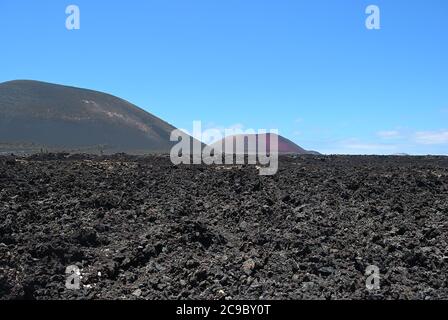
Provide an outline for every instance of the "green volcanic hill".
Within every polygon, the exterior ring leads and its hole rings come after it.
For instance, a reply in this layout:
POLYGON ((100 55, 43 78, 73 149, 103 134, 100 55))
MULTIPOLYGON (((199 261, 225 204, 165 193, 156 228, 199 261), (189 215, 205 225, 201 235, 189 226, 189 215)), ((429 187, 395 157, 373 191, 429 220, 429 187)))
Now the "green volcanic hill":
POLYGON ((84 89, 34 81, 23 80, 0 83, 0 145, 7 145, 12 149, 16 146, 39 146, 59 150, 86 150, 91 151, 102 147, 108 152, 145 153, 156 152, 169 152, 174 142, 170 142, 170 134, 175 128, 166 122, 128 102, 122 99, 105 93, 84 89))

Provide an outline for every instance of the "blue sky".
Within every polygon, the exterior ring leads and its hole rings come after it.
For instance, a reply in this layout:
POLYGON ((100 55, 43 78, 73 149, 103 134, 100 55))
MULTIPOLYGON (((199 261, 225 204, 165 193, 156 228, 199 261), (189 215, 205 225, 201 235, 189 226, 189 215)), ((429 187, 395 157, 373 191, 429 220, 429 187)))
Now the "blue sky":
POLYGON ((280 133, 304 147, 325 153, 378 154, 408 153, 415 154, 448 154, 448 1, 444 0, 147 0, 108 1, 104 0, 41 0, 1 0, 0 5, 0 82, 16 79, 31 79, 84 87, 104 91, 124 98, 178 127, 191 129, 193 120, 201 120, 205 127, 233 127, 279 129, 280 133), (81 13, 81 30, 68 31, 65 27, 65 8, 71 4, 79 5, 81 13), (373 3, 381 9, 381 30, 367 30, 365 8, 373 3))

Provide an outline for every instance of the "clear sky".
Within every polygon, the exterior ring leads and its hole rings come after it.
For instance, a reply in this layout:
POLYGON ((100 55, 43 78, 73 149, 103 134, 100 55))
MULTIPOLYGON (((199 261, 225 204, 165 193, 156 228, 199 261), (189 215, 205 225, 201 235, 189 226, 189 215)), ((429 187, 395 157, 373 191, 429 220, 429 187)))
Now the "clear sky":
POLYGON ((257 129, 279 129, 280 133, 305 148, 327 153, 374 154, 410 153, 415 154, 448 154, 448 0, 162 0, 41 0, 0 0, 0 82, 16 79, 30 79, 77 86, 108 92, 128 100, 180 128, 191 129, 193 120, 201 120, 205 127, 223 128, 236 126, 257 129), (81 13, 81 30, 67 31, 65 8, 71 4, 79 5, 81 13), (366 7, 373 4, 381 9, 381 30, 369 30, 365 27, 366 7))

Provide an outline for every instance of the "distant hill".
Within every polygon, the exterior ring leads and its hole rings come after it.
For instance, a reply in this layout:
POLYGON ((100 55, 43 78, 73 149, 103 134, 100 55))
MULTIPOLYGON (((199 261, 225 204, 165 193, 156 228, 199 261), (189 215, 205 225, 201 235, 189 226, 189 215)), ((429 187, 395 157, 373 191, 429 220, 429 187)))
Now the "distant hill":
MULTIPOLYGON (((235 154, 236 150, 236 143, 237 139, 244 139, 244 153, 256 153, 258 148, 256 147, 252 149, 249 145, 249 141, 255 141, 257 146, 260 137, 264 137, 266 140, 266 148, 268 152, 275 151, 271 150, 270 143, 270 139, 271 133, 261 135, 256 134, 254 135, 236 135, 227 137, 220 141, 214 143, 211 145, 215 147, 222 143, 224 152, 225 146, 230 143, 233 143, 233 149, 235 154)), ((280 154, 319 154, 318 152, 312 151, 308 151, 302 148, 293 142, 282 136, 274 135, 278 137, 278 149, 276 150, 280 154)))
POLYGON ((168 152, 175 143, 170 142, 170 134, 175 128, 166 122, 128 102, 122 99, 105 93, 84 89, 34 81, 23 80, 0 83, 0 144, 17 145, 29 145, 67 150, 78 149, 91 151, 102 147, 109 152, 145 153, 150 152, 168 152))

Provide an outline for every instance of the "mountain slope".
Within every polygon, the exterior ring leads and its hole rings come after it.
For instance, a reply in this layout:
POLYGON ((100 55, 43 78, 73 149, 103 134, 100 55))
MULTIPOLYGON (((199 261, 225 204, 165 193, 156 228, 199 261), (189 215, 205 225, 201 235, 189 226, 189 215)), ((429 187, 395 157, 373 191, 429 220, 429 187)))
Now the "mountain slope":
POLYGON ((21 142, 32 143, 45 146, 57 146, 63 148, 85 148, 102 145, 116 152, 130 152, 134 151, 149 152, 168 152, 174 143, 169 141, 170 133, 176 128, 132 104, 124 100, 105 93, 89 90, 41 82, 24 80, 0 83, 0 143, 14 143, 21 142))

